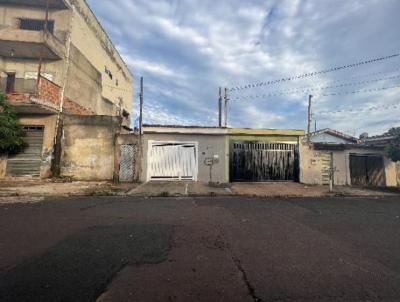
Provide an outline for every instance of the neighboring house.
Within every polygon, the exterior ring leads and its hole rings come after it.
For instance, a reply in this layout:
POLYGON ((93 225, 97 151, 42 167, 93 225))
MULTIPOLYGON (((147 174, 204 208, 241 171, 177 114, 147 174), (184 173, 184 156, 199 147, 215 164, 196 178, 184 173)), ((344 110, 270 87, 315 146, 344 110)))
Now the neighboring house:
POLYGON ((319 184, 328 185, 330 181, 331 175, 335 185, 342 185, 388 187, 398 186, 396 171, 396 164, 386 157, 383 146, 374 146, 358 143, 355 138, 331 129, 325 129, 311 134, 309 143, 305 137, 300 147, 300 181, 305 184, 319 184))
POLYGON ((357 139, 353 137, 338 131, 328 128, 313 132, 310 135, 310 141, 314 143, 320 143, 339 144, 353 144, 357 143, 357 139))
POLYGON ((143 139, 143 168, 140 177, 142 181, 168 180, 172 181, 187 180, 206 182, 226 183, 237 181, 295 181, 298 173, 298 145, 300 137, 304 135, 304 130, 249 129, 239 129, 189 126, 145 125, 143 139))
MULTIPOLYGON (((6 176, 18 176, 25 175, 47 177, 51 176, 51 166, 54 160, 60 160, 62 165, 69 167, 66 174, 80 177, 79 170, 73 170, 81 164, 92 168, 93 172, 97 167, 101 167, 101 159, 96 157, 99 150, 90 135, 82 138, 93 144, 91 147, 81 141, 81 146, 87 145, 84 149, 75 148, 61 139, 64 115, 76 115, 85 117, 86 122, 82 123, 73 118, 74 125, 85 124, 85 129, 79 127, 74 130, 92 130, 93 139, 102 134, 96 135, 95 122, 100 120, 101 128, 106 131, 114 128, 116 121, 113 117, 120 119, 119 125, 129 128, 132 109, 132 88, 133 76, 96 18, 84 0, 0 0, 0 90, 6 93, 6 99, 13 105, 26 132, 29 146, 23 153, 8 159, 5 170, 6 176), (105 119, 96 119, 95 116, 109 116, 110 126, 105 125, 105 119), (54 154, 55 146, 66 146, 58 155, 54 154), (81 157, 82 163, 74 162, 76 157, 81 157), (45 9, 49 2, 49 10, 45 9), (89 122, 91 116, 93 121, 89 122)), ((109 178, 109 175, 95 174, 94 178, 109 178)), ((102 142, 96 143, 101 148, 102 142)), ((84 178, 92 178, 89 174, 84 178)))

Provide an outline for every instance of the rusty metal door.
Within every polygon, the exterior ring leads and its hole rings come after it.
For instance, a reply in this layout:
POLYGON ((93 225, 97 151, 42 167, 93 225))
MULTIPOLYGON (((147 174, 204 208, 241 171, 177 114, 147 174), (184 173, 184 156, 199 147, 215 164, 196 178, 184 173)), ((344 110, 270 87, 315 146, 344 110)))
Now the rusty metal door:
POLYGON ((121 145, 120 150, 120 160, 119 181, 122 182, 133 182, 134 180, 135 174, 136 160, 138 148, 137 145, 121 145))
POLYGON ((355 186, 361 186, 382 187, 386 185, 386 179, 384 163, 383 157, 378 155, 362 155, 350 154, 350 164, 351 184, 355 186))
POLYGON ((241 181, 260 182, 264 181, 295 181, 297 175, 298 159, 297 144, 283 143, 259 142, 231 142, 230 149, 230 182, 241 181))

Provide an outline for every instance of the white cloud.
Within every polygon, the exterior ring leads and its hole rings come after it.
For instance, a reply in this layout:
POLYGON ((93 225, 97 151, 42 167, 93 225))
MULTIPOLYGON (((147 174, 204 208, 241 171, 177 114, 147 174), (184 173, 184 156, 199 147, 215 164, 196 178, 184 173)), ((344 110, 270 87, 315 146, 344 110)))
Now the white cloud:
MULTIPOLYGON (((103 1, 88 0, 119 48, 136 77, 145 75, 147 87, 148 120, 161 123, 198 124, 215 123, 217 90, 219 86, 236 86, 255 82, 266 81, 347 64, 374 57, 384 56, 399 51, 400 42, 398 33, 400 2, 396 0, 343 0, 329 1, 307 0, 250 0, 245 2, 237 0, 214 1, 178 0, 125 0, 103 1)), ((284 95, 271 98, 245 100, 250 103, 232 102, 230 109, 230 118, 236 126, 296 128, 305 127, 305 105, 309 94, 300 92, 296 95, 284 95)), ((241 92, 235 95, 266 94, 277 91, 294 90, 298 88, 317 84, 326 86, 339 80, 354 82, 354 77, 376 72, 393 70, 400 62, 400 58, 302 80, 294 81, 241 92)), ((371 132, 390 126, 398 120, 397 111, 318 117, 320 126, 344 129, 357 128, 360 133, 365 129, 371 132)), ((374 93, 347 95, 335 97, 316 98, 316 110, 333 110, 337 108, 357 108, 378 103, 395 102, 398 97, 398 89, 374 93)), ((337 92, 355 89, 359 90, 390 85, 400 82, 392 81, 332 89, 327 91, 337 92)))

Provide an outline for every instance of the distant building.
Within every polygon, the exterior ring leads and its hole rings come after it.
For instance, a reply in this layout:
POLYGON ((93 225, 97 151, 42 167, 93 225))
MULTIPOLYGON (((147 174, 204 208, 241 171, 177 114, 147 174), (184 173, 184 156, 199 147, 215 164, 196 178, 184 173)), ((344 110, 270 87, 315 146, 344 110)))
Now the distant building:
POLYGON ((117 50, 84 0, 0 0, 0 90, 6 93, 6 99, 16 108, 21 124, 25 127, 29 147, 22 153, 9 159, 2 175, 15 176, 26 175, 46 177, 51 176, 51 166, 54 159, 68 154, 54 154, 55 146, 62 143, 56 133, 62 126, 62 116, 67 115, 94 116, 107 116, 120 118, 122 126, 129 127, 132 109, 133 77, 117 50))

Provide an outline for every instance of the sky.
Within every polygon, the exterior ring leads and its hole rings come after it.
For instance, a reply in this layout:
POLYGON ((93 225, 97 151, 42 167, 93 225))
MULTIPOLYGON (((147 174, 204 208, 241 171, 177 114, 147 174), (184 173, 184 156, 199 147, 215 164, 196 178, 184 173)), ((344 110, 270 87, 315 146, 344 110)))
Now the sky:
POLYGON ((400 126, 400 86, 400 56, 307 77, 264 85, 253 85, 351 64, 389 56, 400 53, 400 0, 395 0, 213 0, 88 0, 89 4, 114 43, 135 77, 132 124, 137 126, 139 79, 143 75, 145 84, 144 122, 148 124, 166 124, 218 126, 218 87, 228 87, 228 127, 283 128, 307 129, 307 99, 312 93, 313 129, 317 124, 317 129, 329 127, 353 135, 363 133, 380 134, 395 126, 400 126))

